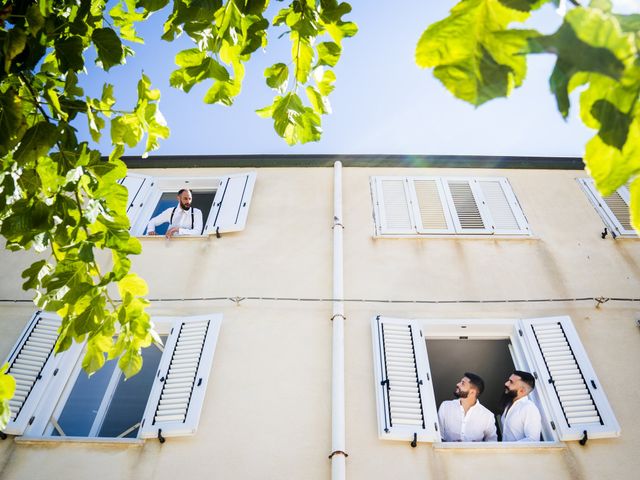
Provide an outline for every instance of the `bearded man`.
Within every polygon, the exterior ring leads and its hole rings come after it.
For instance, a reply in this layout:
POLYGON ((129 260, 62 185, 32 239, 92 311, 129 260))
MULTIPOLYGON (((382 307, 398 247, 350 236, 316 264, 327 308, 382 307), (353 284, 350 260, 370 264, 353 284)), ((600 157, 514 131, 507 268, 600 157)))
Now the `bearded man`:
POLYGON ((529 393, 535 388, 535 378, 530 373, 516 370, 510 376, 505 383, 505 388, 503 399, 504 411, 501 418, 502 432, 502 441, 506 442, 521 441, 536 442, 540 441, 541 433, 541 416, 537 407, 528 397, 529 393))
POLYGON ((480 403, 478 398, 484 390, 484 382, 481 377, 473 373, 466 372, 457 385, 454 393, 455 399, 442 402, 438 411, 438 417, 440 425, 442 440, 446 442, 462 442, 497 441, 497 435, 494 414, 480 403))
POLYGON ((176 235, 201 235, 203 227, 202 211, 191 206, 192 200, 192 194, 190 190, 186 189, 180 189, 177 195, 178 205, 172 208, 168 208, 158 215, 151 219, 147 227, 147 235, 156 235, 155 228, 164 223, 169 223, 169 227, 166 232, 165 237, 170 238, 176 235))

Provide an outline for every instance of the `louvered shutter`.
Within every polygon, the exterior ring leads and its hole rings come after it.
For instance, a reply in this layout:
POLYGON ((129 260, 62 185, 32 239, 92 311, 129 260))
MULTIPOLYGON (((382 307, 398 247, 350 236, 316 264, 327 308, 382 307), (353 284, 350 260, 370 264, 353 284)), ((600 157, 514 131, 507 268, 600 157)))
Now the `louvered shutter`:
POLYGON ((7 361, 9 365, 8 373, 16 379, 16 389, 14 397, 10 400, 11 418, 3 432, 18 435, 23 434, 48 384, 54 375, 61 356, 56 356, 53 351, 58 337, 58 329, 62 323, 59 317, 38 312, 33 317, 22 333, 7 361))
POLYGON ((532 355, 538 377, 535 388, 545 396, 552 409, 551 413, 561 440, 580 440, 586 431, 589 438, 615 437, 621 433, 619 426, 600 383, 597 378, 575 329, 569 317, 551 317, 547 318, 522 320, 522 328, 528 348, 532 355))
POLYGON ((416 219, 416 224, 417 232, 421 234, 430 234, 455 233, 453 222, 451 215, 446 203, 446 198, 441 178, 435 177, 410 177, 409 182, 410 192, 413 197, 414 215, 416 219))
POLYGON ((433 388, 431 383, 425 342, 421 335, 419 327, 408 320, 404 320, 376 317, 372 321, 375 383, 379 433, 380 439, 413 441, 414 437, 419 441, 432 442, 440 439, 437 427, 437 418, 433 388))
POLYGON ((483 203, 481 190, 477 180, 470 178, 445 178, 443 183, 453 218, 456 232, 463 234, 489 234, 493 232, 493 227, 488 209, 483 203))
POLYGON ((510 186, 506 178, 479 178, 477 179, 482 195, 482 199, 490 214, 495 234, 509 235, 510 234, 527 235, 530 233, 526 219, 510 186))
POLYGON ((373 186, 375 194, 378 234, 412 234, 416 233, 415 224, 412 218, 408 180, 406 177, 374 177, 373 182, 373 186))
POLYGON ((613 194, 603 198, 596 189, 593 179, 578 179, 586 192, 588 197, 598 212, 605 223, 616 235, 623 236, 637 236, 637 234, 631 225, 630 214, 630 195, 629 190, 625 185, 619 188, 613 194))
POLYGON ((187 317, 176 321, 167 340, 164 351, 145 411, 140 432, 142 438, 156 437, 161 429, 162 436, 179 436, 195 434, 197 428, 205 394, 221 320, 220 314, 211 316, 187 317))
POLYGON ((149 196, 149 194, 155 182, 154 177, 144 175, 128 173, 126 177, 118 182, 127 188, 128 193, 127 214, 129 218, 131 226, 133 227, 149 196))
POLYGON ((222 178, 218 186, 211 211, 205 227, 205 233, 210 234, 240 231, 244 229, 246 224, 251 200, 256 179, 256 172, 227 176, 222 178))

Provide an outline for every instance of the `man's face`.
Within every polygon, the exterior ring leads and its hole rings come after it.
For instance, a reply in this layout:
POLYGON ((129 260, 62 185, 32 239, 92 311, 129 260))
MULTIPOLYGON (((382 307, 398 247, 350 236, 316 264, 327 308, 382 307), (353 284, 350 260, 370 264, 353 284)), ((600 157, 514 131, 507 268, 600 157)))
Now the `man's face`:
POLYGON ((458 382, 455 389, 454 394, 456 398, 467 398, 470 391, 473 387, 469 379, 465 376, 458 382))
POLYGON ((184 210, 188 210, 191 206, 192 199, 192 195, 190 191, 186 190, 179 195, 178 194, 178 198, 181 208, 184 210))
POLYGON ((518 375, 512 374, 507 380, 504 385, 505 385, 505 395, 515 398, 521 385, 521 379, 518 375))

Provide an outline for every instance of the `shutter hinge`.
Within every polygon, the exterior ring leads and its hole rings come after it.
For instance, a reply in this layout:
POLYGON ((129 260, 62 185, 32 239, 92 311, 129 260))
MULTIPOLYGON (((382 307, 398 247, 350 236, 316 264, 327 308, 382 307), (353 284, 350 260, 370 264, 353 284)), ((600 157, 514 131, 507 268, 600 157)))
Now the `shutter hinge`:
POLYGON ((523 336, 523 331, 520 329, 518 329, 518 332, 520 336, 523 336))
POLYGON ((579 440, 579 444, 582 446, 584 446, 587 442, 588 439, 587 430, 584 430, 583 433, 583 437, 579 440))
POLYGON ((428 372, 426 375, 428 381, 430 381, 430 375, 428 372))
MULTIPOLYGON (((592 386, 593 386, 594 389, 597 389, 597 387, 595 382, 592 378, 590 381, 592 386)), ((586 432, 585 433, 586 435, 586 432)))
POLYGON ((550 424, 553 430, 556 430, 556 427, 554 422, 552 421, 551 420, 550 424))
POLYGON ((468 336, 459 336, 460 341, 461 340, 465 340, 469 338, 468 336))
POLYGON ((434 422, 434 425, 435 431, 438 431, 438 423, 436 422, 434 422))
POLYGON ((534 370, 533 375, 536 380, 538 380, 538 376, 536 371, 535 372, 534 370))
POLYGON ((198 381, 197 385, 199 388, 202 384, 202 379, 201 377, 198 381))
POLYGON ((421 378, 418 382, 419 385, 423 385, 423 381, 421 378))
POLYGON ((601 238, 604 239, 605 239, 608 234, 608 228, 607 230, 606 226, 601 234, 601 238))
POLYGON ((410 444, 412 448, 416 448, 417 446, 417 434, 418 433, 414 432, 413 440, 412 440, 411 444, 410 444))
POLYGON ((28 424, 31 425, 32 425, 35 419, 35 416, 32 416, 29 420, 28 424))
POLYGON ((165 437, 163 437, 161 433, 162 431, 162 429, 158 429, 158 432, 157 437, 160 443, 165 443, 166 440, 165 437))
POLYGON ((389 385, 389 379, 386 379, 382 380, 380 384, 382 385, 380 386, 389 385))
POLYGON ((56 368, 53 373, 53 376, 56 376, 59 370, 60 369, 56 368))

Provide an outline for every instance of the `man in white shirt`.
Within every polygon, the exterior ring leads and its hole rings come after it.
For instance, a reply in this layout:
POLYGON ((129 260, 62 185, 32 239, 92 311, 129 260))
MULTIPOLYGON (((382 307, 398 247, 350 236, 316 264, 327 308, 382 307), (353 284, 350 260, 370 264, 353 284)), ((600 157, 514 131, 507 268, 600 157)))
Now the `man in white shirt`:
POLYGON ((169 223, 169 227, 165 235, 168 239, 176 235, 201 235, 203 227, 202 213, 201 210, 191 206, 192 200, 192 194, 190 190, 186 189, 181 189, 177 194, 178 205, 167 209, 155 217, 151 219, 147 227, 147 235, 156 235, 155 228, 164 223, 169 223))
POLYGON ((505 391, 506 407, 501 417, 502 431, 502 441, 506 442, 519 441, 537 442, 540 441, 541 429, 541 415, 536 405, 528 398, 528 394, 535 388, 535 378, 530 373, 521 371, 514 371, 505 383, 505 391))
POLYGON ((466 372, 456 387, 454 394, 456 399, 442 402, 438 411, 438 417, 441 430, 442 440, 446 442, 462 441, 466 442, 485 441, 497 441, 497 435, 494 414, 479 402, 478 398, 484 389, 484 381, 476 374, 466 372))

